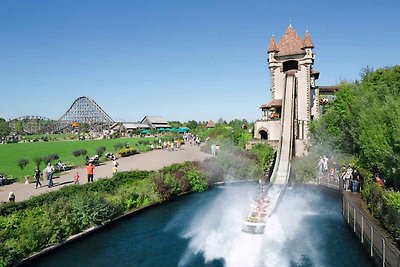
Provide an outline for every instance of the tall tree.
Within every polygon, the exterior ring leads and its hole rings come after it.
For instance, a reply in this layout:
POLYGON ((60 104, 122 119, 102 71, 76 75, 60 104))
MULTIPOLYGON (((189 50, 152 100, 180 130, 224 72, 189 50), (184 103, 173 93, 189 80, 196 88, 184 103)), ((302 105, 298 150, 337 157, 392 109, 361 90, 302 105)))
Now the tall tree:
POLYGON ((0 137, 3 138, 9 135, 11 131, 11 130, 8 123, 4 118, 0 118, 0 137))

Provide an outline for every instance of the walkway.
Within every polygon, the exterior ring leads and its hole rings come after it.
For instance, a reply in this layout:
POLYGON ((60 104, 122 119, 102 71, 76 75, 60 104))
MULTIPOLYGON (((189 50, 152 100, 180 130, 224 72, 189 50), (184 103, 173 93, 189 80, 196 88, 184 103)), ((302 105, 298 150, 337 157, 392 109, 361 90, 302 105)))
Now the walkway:
MULTIPOLYGON (((141 170, 158 170, 169 165, 186 161, 201 161, 209 157, 209 155, 200 151, 200 148, 196 146, 183 145, 180 150, 171 152, 163 150, 156 150, 124 158, 119 158, 119 164, 118 171, 141 170)), ((53 181, 55 186, 51 188, 47 188, 47 181, 41 181, 43 187, 36 189, 34 183, 29 184, 17 183, 0 187, 0 202, 8 201, 8 196, 9 192, 14 192, 16 196, 16 201, 22 201, 28 199, 32 196, 38 195, 47 192, 57 190, 65 185, 72 184, 74 175, 79 172, 80 178, 80 183, 83 184, 87 182, 86 168, 78 168, 60 173, 60 177, 56 177, 53 181)), ((99 178, 110 177, 112 176, 112 161, 108 161, 95 168, 95 180, 99 178)))

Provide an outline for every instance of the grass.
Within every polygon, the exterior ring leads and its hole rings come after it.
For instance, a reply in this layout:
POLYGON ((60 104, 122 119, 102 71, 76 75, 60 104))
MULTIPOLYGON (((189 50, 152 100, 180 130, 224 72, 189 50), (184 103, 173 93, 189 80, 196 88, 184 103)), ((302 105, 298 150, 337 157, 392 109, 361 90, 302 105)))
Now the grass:
MULTIPOLYGON (((151 141, 154 139, 148 138, 119 138, 117 139, 88 140, 78 141, 80 140, 61 141, 37 142, 24 143, 8 144, 0 145, 0 173, 7 177, 20 179, 25 176, 33 176, 35 168, 34 158, 46 157, 51 154, 58 154, 60 160, 68 165, 81 166, 85 165, 85 157, 77 157, 73 156, 72 151, 82 149, 86 149, 89 157, 96 154, 96 148, 102 146, 106 147, 106 151, 109 152, 115 153, 115 149, 114 144, 119 143, 128 143, 133 147, 139 140, 146 140, 151 141), (18 159, 29 159, 29 163, 22 170, 17 164, 18 159)), ((42 170, 45 166, 42 161, 40 168, 42 170)), ((138 149, 140 152, 140 145, 138 149)))

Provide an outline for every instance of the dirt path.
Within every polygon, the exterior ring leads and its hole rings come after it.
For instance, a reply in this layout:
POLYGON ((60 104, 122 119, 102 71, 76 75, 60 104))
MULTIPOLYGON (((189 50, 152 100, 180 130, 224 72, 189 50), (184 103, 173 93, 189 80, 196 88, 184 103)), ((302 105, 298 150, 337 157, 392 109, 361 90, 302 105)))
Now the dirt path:
MULTIPOLYGON (((210 156, 209 155, 201 152, 198 146, 183 145, 180 150, 176 151, 155 150, 141 154, 119 159, 118 171, 139 170, 158 170, 165 166, 186 161, 201 161, 210 156)), ((86 168, 78 168, 67 171, 61 173, 60 176, 53 179, 54 187, 50 188, 47 187, 47 181, 41 181, 43 187, 36 189, 34 183, 27 184, 17 183, 0 187, 0 201, 8 201, 9 192, 14 192, 17 201, 22 201, 28 199, 32 196, 41 194, 45 192, 57 190, 63 186, 68 185, 73 183, 73 178, 76 173, 79 173, 80 177, 80 184, 83 184, 87 182, 86 168)), ((112 177, 112 162, 108 161, 101 165, 96 167, 94 173, 94 180, 105 177, 112 177)))

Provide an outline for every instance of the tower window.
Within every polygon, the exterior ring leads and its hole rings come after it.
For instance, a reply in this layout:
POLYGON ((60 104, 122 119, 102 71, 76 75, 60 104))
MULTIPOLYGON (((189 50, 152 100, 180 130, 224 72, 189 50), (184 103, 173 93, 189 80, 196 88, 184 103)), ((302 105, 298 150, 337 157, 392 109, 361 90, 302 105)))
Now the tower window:
POLYGON ((285 72, 291 70, 298 70, 298 61, 292 60, 284 62, 283 63, 283 72, 285 72))

